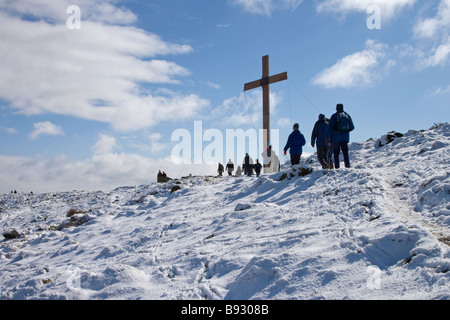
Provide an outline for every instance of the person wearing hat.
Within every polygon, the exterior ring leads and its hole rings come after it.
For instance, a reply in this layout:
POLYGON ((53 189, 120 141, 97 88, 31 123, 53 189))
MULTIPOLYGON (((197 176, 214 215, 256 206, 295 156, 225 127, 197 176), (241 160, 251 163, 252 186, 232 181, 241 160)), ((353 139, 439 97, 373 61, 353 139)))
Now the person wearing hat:
POLYGON ((329 122, 326 120, 325 115, 321 114, 320 113, 319 118, 314 127, 311 137, 311 145, 313 148, 317 145, 317 156, 320 163, 323 169, 327 169, 329 166, 329 147, 330 149, 329 140, 327 136, 329 128, 329 122))
POLYGON ((293 128, 293 132, 291 133, 289 137, 286 145, 284 149, 284 155, 287 155, 287 152, 290 148, 291 164, 292 166, 297 165, 300 163, 301 156, 303 152, 303 146, 305 146, 306 142, 304 135, 300 132, 298 123, 296 123, 293 128))
POLYGON ((345 112, 343 104, 338 104, 336 108, 336 113, 331 117, 329 125, 329 135, 331 143, 333 147, 333 151, 335 167, 336 169, 340 169, 340 160, 339 158, 341 150, 344 158, 345 167, 350 169, 350 163, 348 145, 350 141, 350 132, 354 131, 355 127, 352 119, 349 114, 345 112))

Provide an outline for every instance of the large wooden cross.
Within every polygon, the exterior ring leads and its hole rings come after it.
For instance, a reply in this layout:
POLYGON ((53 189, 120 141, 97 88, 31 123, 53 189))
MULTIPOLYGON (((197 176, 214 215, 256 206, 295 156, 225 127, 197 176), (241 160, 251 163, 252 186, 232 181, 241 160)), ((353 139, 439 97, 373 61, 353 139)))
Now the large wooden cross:
POLYGON ((270 85, 282 81, 287 80, 288 78, 287 72, 272 76, 269 75, 269 56, 263 56, 263 72, 262 79, 258 80, 245 84, 244 91, 246 91, 262 87, 263 91, 263 124, 264 134, 263 138, 264 144, 264 151, 268 148, 270 141, 270 128, 271 130, 270 121, 270 85))

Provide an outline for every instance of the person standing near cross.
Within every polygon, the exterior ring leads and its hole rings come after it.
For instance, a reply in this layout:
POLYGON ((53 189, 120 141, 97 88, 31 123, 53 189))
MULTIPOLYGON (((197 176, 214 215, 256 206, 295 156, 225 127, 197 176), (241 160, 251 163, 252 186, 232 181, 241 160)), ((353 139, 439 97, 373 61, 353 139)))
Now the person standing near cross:
POLYGON ((300 127, 298 123, 296 123, 293 127, 293 131, 289 137, 286 145, 284 149, 284 153, 285 157, 287 155, 287 151, 290 150, 291 164, 293 166, 300 164, 301 157, 303 152, 303 146, 305 146, 306 142, 304 135, 300 132, 299 127, 300 127))

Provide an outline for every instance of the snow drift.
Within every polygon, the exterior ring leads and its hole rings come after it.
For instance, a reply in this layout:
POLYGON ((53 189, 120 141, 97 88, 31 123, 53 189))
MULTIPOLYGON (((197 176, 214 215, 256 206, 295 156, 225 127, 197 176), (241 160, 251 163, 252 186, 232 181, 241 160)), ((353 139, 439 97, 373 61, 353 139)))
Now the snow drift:
POLYGON ((450 124, 442 124, 425 131, 410 131, 406 134, 351 144, 352 169, 322 170, 313 156, 304 160, 300 167, 284 167, 282 172, 257 178, 209 177, 192 177, 167 183, 118 188, 110 192, 59 192, 39 195, 9 194, 0 197, 0 233, 5 235, 0 243, 0 299, 195 299, 228 300, 249 299, 450 299, 450 156, 450 124))

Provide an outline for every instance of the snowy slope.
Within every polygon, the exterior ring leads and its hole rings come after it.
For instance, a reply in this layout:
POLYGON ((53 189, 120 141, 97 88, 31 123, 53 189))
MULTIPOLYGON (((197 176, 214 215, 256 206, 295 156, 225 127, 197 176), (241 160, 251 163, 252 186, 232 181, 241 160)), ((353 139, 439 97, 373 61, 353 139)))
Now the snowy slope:
POLYGON ((312 173, 299 177, 300 168, 285 167, 282 173, 255 178, 209 177, 194 177, 168 183, 119 188, 110 192, 74 192, 34 195, 4 195, 0 197, 0 232, 6 233, 17 230, 21 236, 16 239, 3 239, 0 245, 0 299, 314 299, 450 299, 450 125, 446 123, 421 132, 412 131, 382 147, 385 138, 350 145, 353 168, 334 171, 321 170, 313 156, 305 161, 301 167, 313 168, 312 173), (79 211, 71 217, 65 217, 71 208, 79 211), (173 186, 181 188, 171 193, 173 186))

